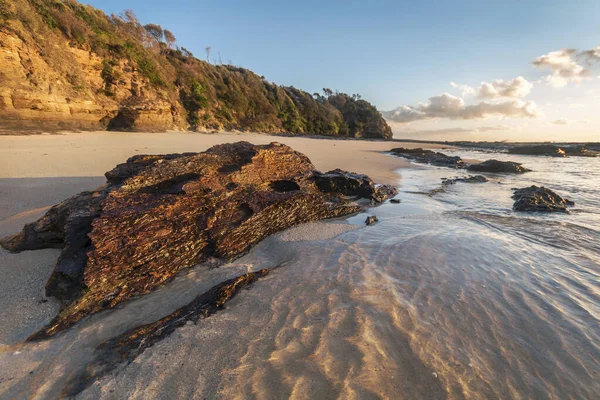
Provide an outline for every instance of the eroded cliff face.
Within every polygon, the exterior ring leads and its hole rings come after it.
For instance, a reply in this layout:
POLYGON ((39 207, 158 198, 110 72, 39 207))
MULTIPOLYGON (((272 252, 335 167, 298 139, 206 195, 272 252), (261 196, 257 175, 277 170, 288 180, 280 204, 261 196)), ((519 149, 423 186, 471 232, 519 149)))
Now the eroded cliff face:
POLYGON ((47 38, 51 45, 41 46, 33 36, 24 29, 17 29, 21 24, 17 21, 12 29, 5 28, 0 30, 0 130, 41 130, 74 129, 102 130, 106 129, 127 130, 155 130, 183 129, 187 128, 181 107, 171 102, 167 93, 150 85, 133 64, 125 59, 109 64, 93 52, 71 46, 69 42, 58 36, 47 38), (105 76, 109 67, 111 71, 111 77, 105 76))
POLYGON ((358 95, 349 95, 325 88, 324 95, 312 94, 293 87, 279 86, 249 70, 232 65, 215 64, 195 58, 186 48, 175 46, 175 35, 154 24, 143 25, 131 10, 119 15, 107 15, 102 11, 73 0, 0 0, 0 133, 62 130, 116 130, 147 131, 188 130, 197 131, 232 130, 301 135, 322 135, 361 138, 392 138, 391 130, 377 109, 358 95))

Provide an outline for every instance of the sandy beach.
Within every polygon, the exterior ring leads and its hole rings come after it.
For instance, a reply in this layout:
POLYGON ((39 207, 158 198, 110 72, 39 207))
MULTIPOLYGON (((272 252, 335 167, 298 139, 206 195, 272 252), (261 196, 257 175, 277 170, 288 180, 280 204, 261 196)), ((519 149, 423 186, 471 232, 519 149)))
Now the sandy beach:
MULTIPOLYGON (((24 224, 39 218, 49 207, 81 191, 95 188, 105 183, 103 173, 134 154, 150 154, 203 151, 216 144, 244 140, 256 144, 263 144, 275 141, 282 142, 307 155, 319 170, 325 171, 339 168, 370 175, 376 182, 397 184, 400 177, 396 171, 409 165, 407 161, 387 155, 385 151, 397 146, 417 147, 415 143, 320 139, 297 137, 276 137, 267 135, 226 133, 220 134, 165 133, 161 134, 97 132, 93 133, 70 133, 59 135, 15 136, 0 136, 0 237, 18 232, 24 224)), ((44 297, 44 285, 52 270, 60 251, 52 249, 12 254, 1 248, 0 253, 0 271, 5 278, 0 282, 0 348, 7 351, 50 320, 58 310, 57 301, 44 297)), ((316 224, 299 229, 301 240, 326 238, 349 229, 346 224, 329 226, 323 235, 323 226, 316 224)), ((0 380, 0 389, 8 383, 0 380)))
MULTIPOLYGON (((169 399, 174 398, 239 399, 319 398, 328 399, 367 399, 594 398, 598 390, 597 268, 598 264, 597 199, 598 160, 539 158, 496 153, 492 157, 520 161, 536 171, 512 176, 489 174, 488 184, 458 183, 431 198, 420 193, 440 186, 440 179, 468 175, 468 171, 429 166, 409 167, 408 161, 385 154, 391 147, 417 147, 416 143, 337 140, 228 133, 213 135, 181 133, 150 134, 102 132, 43 136, 0 136, 0 236, 15 233, 54 204, 83 190, 92 189, 104 183, 103 173, 133 154, 202 151, 215 144, 243 140, 255 143, 283 142, 306 154, 320 171, 339 168, 370 175, 376 182, 398 184, 401 204, 386 203, 356 215, 296 226, 266 238, 245 255, 218 268, 197 264, 156 290, 89 317, 49 340, 24 344, 23 339, 50 321, 60 308, 55 299, 44 297, 44 287, 60 252, 52 249, 12 253, 0 251, 0 398, 56 399, 64 395, 63 389, 79 385, 81 374, 103 365, 97 346, 131 329, 154 322, 190 303, 197 295, 226 280, 261 269, 279 267, 230 300, 223 310, 196 323, 189 321, 127 363, 119 363, 75 396, 79 399, 169 399), (535 184, 556 186, 561 181, 560 191, 574 200, 581 212, 555 215, 523 215, 512 211, 512 188, 535 184), (585 178, 554 174, 567 163, 586 173, 585 178), (365 227, 365 216, 376 214, 380 222, 365 227)), ((449 148, 445 153, 480 160, 490 154, 449 148)))

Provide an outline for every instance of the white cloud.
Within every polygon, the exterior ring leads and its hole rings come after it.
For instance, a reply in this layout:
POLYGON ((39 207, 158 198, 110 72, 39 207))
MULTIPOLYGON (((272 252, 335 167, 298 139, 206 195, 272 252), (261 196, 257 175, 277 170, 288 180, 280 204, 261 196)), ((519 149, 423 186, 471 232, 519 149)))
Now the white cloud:
POLYGON ((527 96, 531 91, 533 87, 533 84, 521 76, 507 81, 499 79, 491 82, 482 82, 481 85, 477 88, 467 85, 458 84, 454 82, 450 82, 451 86, 459 90, 463 98, 478 95, 476 96, 483 99, 512 98, 521 98, 527 96))
POLYGON ((551 122, 549 123, 556 125, 568 125, 569 123, 569 121, 565 119, 558 119, 551 122))
POLYGON ((466 97, 473 96, 476 94, 476 89, 468 85, 464 85, 458 84, 454 82, 450 82, 450 86, 459 90, 462 96, 462 97, 466 97))
POLYGON ((540 115, 535 103, 531 101, 525 102, 521 100, 510 100, 494 103, 486 102, 482 102, 471 105, 466 105, 463 99, 458 97, 453 96, 447 93, 444 93, 438 96, 431 97, 428 103, 420 103, 416 106, 401 106, 393 110, 384 113, 384 116, 391 121, 402 123, 428 119, 441 118, 469 120, 474 119, 484 119, 490 117, 536 118, 540 115))
POLYGON ((554 120, 548 123, 555 125, 570 125, 575 123, 582 124, 588 124, 591 122, 588 120, 579 120, 575 121, 562 118, 564 119, 560 119, 554 120))
POLYGON ((513 98, 521 98, 527 96, 531 91, 533 87, 533 84, 521 76, 508 81, 500 80, 496 80, 490 83, 484 81, 477 91, 478 98, 492 99, 504 97, 513 98))
POLYGON ((561 49, 563 50, 554 51, 536 58, 532 63, 536 67, 540 69, 550 69, 551 75, 546 76, 542 81, 554 87, 562 87, 566 85, 570 82, 579 83, 584 79, 591 77, 592 74, 590 70, 586 69, 577 62, 576 57, 586 54, 594 49, 578 53, 576 49, 561 49))

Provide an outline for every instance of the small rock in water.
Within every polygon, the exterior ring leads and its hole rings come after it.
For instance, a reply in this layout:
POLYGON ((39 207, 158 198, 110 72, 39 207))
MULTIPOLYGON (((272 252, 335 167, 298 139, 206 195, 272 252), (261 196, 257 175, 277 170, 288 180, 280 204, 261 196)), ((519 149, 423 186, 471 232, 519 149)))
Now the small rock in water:
POLYGON ((378 220, 376 216, 368 216, 365 221, 366 225, 370 225, 376 222, 378 222, 378 220))
POLYGON ((571 200, 565 199, 553 191, 544 187, 540 187, 533 185, 527 188, 513 189, 515 194, 511 197, 516 200, 512 208, 517 211, 536 212, 568 212, 567 206, 574 206, 575 203, 571 200))
POLYGON ((391 198, 390 203, 396 204, 400 204, 401 202, 401 200, 399 199, 392 199, 391 198))
POLYGON ((524 167, 519 163, 507 161, 500 161, 492 159, 493 160, 487 160, 481 163, 477 164, 472 164, 467 167, 467 170, 472 171, 482 172, 501 173, 514 173, 521 174, 527 172, 531 172, 531 170, 524 167))

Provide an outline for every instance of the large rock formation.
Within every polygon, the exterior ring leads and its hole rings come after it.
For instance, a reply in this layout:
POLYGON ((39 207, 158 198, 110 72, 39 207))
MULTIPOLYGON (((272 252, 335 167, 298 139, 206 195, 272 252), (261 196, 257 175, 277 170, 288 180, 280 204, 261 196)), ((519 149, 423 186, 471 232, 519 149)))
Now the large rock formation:
POLYGON ((532 185, 532 186, 520 189, 515 189, 512 198, 516 200, 512 208, 517 211, 536 212, 568 212, 567 207, 574 206, 574 202, 563 198, 555 192, 549 189, 532 185))
POLYGON ((307 157, 280 143, 258 146, 245 142, 215 146, 204 153, 173 154, 160 156, 135 156, 106 174, 108 185, 95 191, 82 193, 53 207, 39 220, 25 226, 21 234, 2 240, 1 245, 12 252, 49 247, 59 247, 63 249, 54 271, 46 286, 47 294, 62 300, 63 308, 53 322, 32 338, 43 338, 54 334, 88 315, 116 305, 130 298, 147 292, 171 279, 181 270, 210 259, 230 260, 243 254, 268 235, 300 223, 341 216, 361 211, 361 207, 348 201, 360 198, 367 198, 373 203, 379 203, 396 194, 396 189, 386 185, 375 185, 368 177, 337 170, 323 174, 318 172, 307 157))

